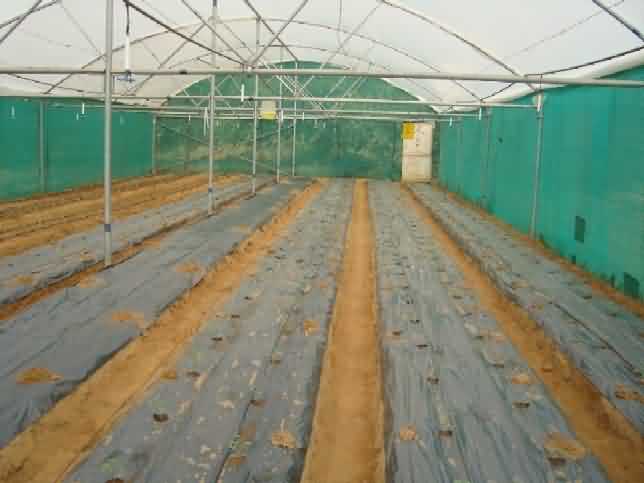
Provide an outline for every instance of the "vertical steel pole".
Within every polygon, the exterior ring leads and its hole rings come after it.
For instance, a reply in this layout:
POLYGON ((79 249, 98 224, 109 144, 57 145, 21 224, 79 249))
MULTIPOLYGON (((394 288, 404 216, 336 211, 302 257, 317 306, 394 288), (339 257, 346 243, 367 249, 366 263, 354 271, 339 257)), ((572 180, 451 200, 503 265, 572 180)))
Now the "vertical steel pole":
POLYGON ((185 175, 188 171, 188 167, 191 161, 190 143, 191 121, 191 116, 189 115, 186 119, 186 125, 184 135, 184 157, 183 172, 185 175))
POLYGON ((490 150, 491 129, 492 113, 491 108, 485 108, 483 116, 485 124, 483 141, 484 147, 481 157, 482 157, 481 180, 481 203, 484 209, 487 209, 488 205, 488 170, 490 150))
POLYGON ((535 163, 534 182, 530 234, 532 238, 536 238, 538 210, 538 198, 540 183, 541 162, 543 146, 543 125, 544 121, 543 104, 544 99, 542 94, 537 95, 537 135, 536 150, 535 163))
MULTIPOLYGON (((279 82, 279 94, 278 117, 277 119, 278 123, 277 153, 276 168, 276 181, 279 185, 280 181, 281 150, 281 134, 283 119, 283 113, 282 109, 283 105, 282 101, 283 93, 283 86, 282 82, 279 82)), ((280 69, 284 68, 283 67, 283 54, 284 50, 283 46, 280 50, 280 69)))
POLYGON ((153 176, 158 174, 156 154, 157 152, 157 116, 153 114, 152 119, 152 166, 151 170, 153 176))
POLYGON ((111 169, 112 155, 112 105, 113 83, 112 73, 113 47, 114 5, 114 0, 106 0, 105 65, 104 91, 105 96, 104 105, 104 263, 106 268, 112 265, 112 177, 111 169))
MULTIPOLYGON (((208 188, 208 215, 212 215, 214 208, 214 184, 213 180, 214 174, 214 159, 215 137, 215 102, 216 76, 214 73, 211 77, 210 93, 209 132, 209 165, 208 188)), ((217 45, 216 28, 216 21, 218 14, 218 0, 213 0, 212 9, 212 34, 211 41, 212 47, 211 62, 213 69, 216 67, 216 55, 215 53, 217 45)))
MULTIPOLYGON (((258 118, 258 108, 257 99, 259 95, 259 76, 255 75, 254 97, 253 122, 253 139, 252 162, 252 194, 256 194, 256 174, 257 152, 257 140, 258 118)), ((256 24, 256 52, 259 52, 260 38, 260 19, 257 17, 256 24)))
MULTIPOLYGON (((293 105, 293 135, 292 156, 291 177, 295 177, 296 161, 296 149, 297 117, 297 102, 298 101, 294 100, 293 105)), ((299 85, 298 81, 299 79, 296 75, 296 83, 294 92, 294 96, 297 97, 299 94, 299 85)), ((297 60, 295 63, 295 67, 297 70, 298 66, 297 60)))
POLYGON ((39 154, 40 176, 40 190, 42 193, 46 193, 46 162, 45 139, 45 101, 41 100, 39 104, 39 154))

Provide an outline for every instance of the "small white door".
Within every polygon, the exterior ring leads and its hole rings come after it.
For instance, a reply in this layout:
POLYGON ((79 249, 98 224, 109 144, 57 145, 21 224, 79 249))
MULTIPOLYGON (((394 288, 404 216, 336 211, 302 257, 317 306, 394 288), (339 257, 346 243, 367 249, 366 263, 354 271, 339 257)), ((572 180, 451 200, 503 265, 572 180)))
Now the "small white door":
POLYGON ((432 164, 432 147, 433 125, 429 123, 405 123, 403 126, 403 144, 402 177, 403 181, 429 181, 432 176, 431 168, 432 164))

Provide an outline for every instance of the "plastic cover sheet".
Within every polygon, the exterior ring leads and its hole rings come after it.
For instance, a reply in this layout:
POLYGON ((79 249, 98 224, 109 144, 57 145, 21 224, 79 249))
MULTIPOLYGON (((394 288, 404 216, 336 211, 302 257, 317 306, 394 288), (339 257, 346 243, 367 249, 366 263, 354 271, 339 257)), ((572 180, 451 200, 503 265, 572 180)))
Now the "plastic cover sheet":
POLYGON ((36 420, 101 366, 132 339, 140 335, 179 297, 202 280, 208 271, 251 232, 268 221, 277 209, 284 207, 290 197, 308 182, 302 180, 289 184, 283 184, 258 192, 256 197, 246 200, 198 223, 181 228, 163 239, 157 247, 150 247, 126 262, 98 274, 93 281, 57 292, 0 326, 0 446, 4 446, 15 435, 36 420), (45 382, 25 385, 19 382, 31 369, 43 369, 53 376, 45 382))
POLYGON ((429 185, 413 185, 413 190, 466 252, 476 260, 502 291, 512 300, 525 309, 608 400, 613 403, 640 432, 644 435, 644 412, 641 401, 644 396, 640 390, 644 373, 644 340, 641 336, 642 320, 625 308, 594 291, 574 274, 561 268, 556 262, 549 260, 526 245, 518 242, 497 226, 485 220, 475 212, 451 201, 444 193, 429 185))
MULTIPOLYGON (((372 66, 401 72, 422 71, 483 72, 493 74, 531 74, 587 62, 641 46, 641 40, 589 0, 543 0, 534 4, 505 0, 474 2, 467 0, 393 0, 390 4, 375 0, 311 0, 280 36, 299 59, 367 69, 372 66), (406 12, 391 5, 400 4, 420 13, 406 12)), ((79 0, 62 0, 59 4, 32 15, 0 45, 0 57, 6 65, 39 65, 86 66, 96 69, 103 69, 105 9, 79 0)), ((203 69, 210 53, 131 10, 131 69, 155 69, 160 66, 177 69, 203 69)), ((255 38, 255 14, 243 1, 221 1, 218 13, 233 32, 222 26, 217 29, 220 37, 218 65, 223 68, 239 68, 239 58, 223 42, 233 46, 244 59, 253 58, 255 38)), ((136 0, 131 3, 203 45, 210 45, 211 33, 185 5, 175 0, 136 0)), ((55 86, 54 93, 62 95, 78 92, 101 93, 103 89, 101 76, 74 75, 69 78, 63 75, 38 76, 34 83, 25 75, 20 77, 2 76, 1 87, 44 92, 55 86)), ((500 85, 475 82, 462 83, 468 90, 452 82, 399 80, 399 84, 416 95, 433 100, 475 100, 493 92, 500 85)), ((200 79, 196 75, 176 77, 162 76, 151 80, 145 76, 116 80, 115 93, 137 92, 141 96, 164 96, 178 92, 184 87, 200 79)), ((302 0, 252 0, 252 4, 276 32, 300 4, 302 0)), ((125 2, 116 2, 114 68, 121 69, 125 66, 124 45, 126 26, 125 2)), ((644 30, 644 8, 639 0, 603 1, 637 28, 644 30)), ((14 0, 0 5, 0 23, 26 11, 34 4, 33 0, 14 0)), ((204 20, 211 16, 212 2, 208 0, 188 0, 204 20)), ((265 57, 274 63, 280 56, 280 48, 276 46, 268 49, 265 57)), ((263 24, 260 29, 260 43, 272 37, 263 24)), ((620 65, 624 60, 618 58, 597 67, 620 65)), ((581 72, 562 73, 573 78, 581 72)), ((593 74, 597 66, 582 72, 593 74)), ((7 25, 0 34, 12 27, 7 25)))
POLYGON ((72 482, 136 481, 142 483, 177 481, 258 482, 299 482, 310 433, 328 326, 335 296, 335 281, 350 211, 352 182, 332 181, 329 186, 300 213, 284 238, 276 242, 269 256, 262 261, 255 274, 244 280, 230 302, 198 332, 176 365, 176 378, 162 380, 150 389, 141 403, 130 411, 66 480, 72 482))
MULTIPOLYGON (((104 260, 104 234, 102 225, 92 230, 72 235, 53 244, 35 248, 22 254, 0 259, 0 305, 14 302, 36 291, 81 271, 104 260)), ((165 205, 115 222, 113 226, 113 250, 116 252, 137 244, 167 228, 206 212, 207 202, 207 194, 197 194, 179 202, 165 205)), ((232 184, 216 190, 217 204, 224 203, 249 191, 248 182, 232 184)))
POLYGON ((388 482, 467 482, 476 483, 505 482, 522 483, 563 481, 603 482, 608 481, 596 459, 581 447, 575 455, 561 450, 555 442, 560 438, 572 439, 573 447, 579 445, 560 411, 538 379, 501 332, 495 320, 480 307, 473 291, 465 287, 461 273, 432 236, 429 228, 410 205, 402 202, 400 190, 397 185, 371 182, 370 197, 376 226, 378 281, 380 308, 386 413, 386 462, 388 482))

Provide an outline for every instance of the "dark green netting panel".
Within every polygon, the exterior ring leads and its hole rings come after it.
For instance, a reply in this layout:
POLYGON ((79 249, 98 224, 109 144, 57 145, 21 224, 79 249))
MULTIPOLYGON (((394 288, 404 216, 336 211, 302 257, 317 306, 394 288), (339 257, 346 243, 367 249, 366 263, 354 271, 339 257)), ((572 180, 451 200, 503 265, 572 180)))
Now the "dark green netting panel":
MULTIPOLYGON (((402 146, 400 122, 378 120, 321 119, 317 120, 298 120, 296 131, 296 176, 359 177, 399 180, 401 175, 402 146)), ((196 115, 188 119, 162 115, 157 122, 158 163, 160 170, 205 169, 208 155, 208 137, 203 118, 196 115)), ((216 125, 216 171, 223 173, 248 173, 251 169, 253 124, 251 120, 217 120, 216 125)), ((333 77, 321 77, 312 79, 306 88, 313 97, 381 98, 412 101, 412 96, 382 80, 333 77)), ((258 172, 266 174, 275 172, 277 153, 277 121, 260 120, 258 130, 258 172)), ((254 77, 237 75, 217 78, 218 92, 223 95, 240 96, 242 84, 247 97, 255 91, 254 77)), ((290 175, 293 159, 293 122, 287 119, 282 126, 281 155, 281 173, 290 175)), ((394 105, 346 103, 328 107, 346 110, 400 111, 401 107, 394 105)), ((258 86, 260 96, 279 96, 279 81, 273 78, 262 79, 258 86)), ((226 107, 244 107, 252 115, 252 103, 238 100, 218 101, 219 115, 226 116, 226 107)), ((184 90, 190 95, 205 96, 209 93, 210 80, 204 80, 184 90)), ((174 99, 168 104, 174 107, 194 107, 190 100, 174 99)), ((412 105, 403 107, 405 112, 433 112, 426 107, 412 105)), ((311 109, 319 107, 310 102, 298 102, 297 109, 311 109)), ((297 67, 312 68, 320 67, 318 63, 299 63, 297 67)), ((283 107, 290 110, 294 107, 292 101, 285 101, 283 107)), ((307 83, 311 76, 297 78, 301 84, 307 83)), ((285 68, 295 67, 293 63, 283 63, 285 68)), ((289 91, 284 87, 283 94, 288 97, 289 91)))
POLYGON ((26 100, 7 98, 0 98, 0 199, 8 199, 25 196, 40 191, 39 120, 39 103, 26 100))
MULTIPOLYGON (((545 91, 543 144, 536 230, 538 237, 548 246, 568 259, 601 277, 631 296, 644 298, 644 130, 644 89, 616 89, 581 87, 566 87, 545 91)), ((451 127, 444 125, 441 131, 441 153, 440 180, 443 185, 482 207, 525 233, 530 231, 535 172, 537 121, 535 110, 491 108, 486 117, 457 122, 451 127)), ((644 79, 644 68, 640 67, 614 76, 627 79, 644 79)), ((532 95, 517 102, 533 103, 532 95)))
MULTIPOLYGON (((85 103, 85 107, 76 100, 45 101, 35 99, 7 97, 0 99, 0 199, 11 199, 29 196, 39 192, 56 192, 75 187, 100 183, 103 179, 103 140, 104 116, 102 106, 96 103, 85 103)), ((119 112, 117 107, 113 119, 113 177, 117 179, 149 174, 152 169, 152 117, 151 113, 119 112)))
MULTIPOLYGON (((11 199, 29 196, 39 192, 54 192, 80 186, 100 183, 103 178, 103 111, 101 103, 59 98, 48 100, 20 97, 4 97, 0 102, 0 199, 11 199)), ((401 177, 402 140, 400 122, 379 120, 320 119, 298 121, 295 154, 297 176, 358 176, 397 180, 401 177)), ((203 114, 186 117, 124 110, 115 105, 113 125, 113 177, 118 179, 158 172, 188 173, 206 170, 208 165, 208 131, 203 114)), ((216 124, 216 172, 221 173, 251 173, 253 124, 251 120, 217 119, 216 124)), ((309 94, 316 97, 415 99, 407 93, 382 80, 335 77, 312 78, 307 88, 309 94)), ((275 173, 277 160, 277 121, 261 120, 258 127, 258 173, 265 175, 275 173)), ((219 76, 217 82, 219 94, 239 96, 243 84, 247 95, 254 94, 254 76, 219 76)), ((293 160, 293 122, 287 119, 282 126, 281 173, 290 174, 293 160)), ((334 109, 391 111, 400 110, 398 106, 376 104, 349 103, 326 106, 334 109)), ((259 89, 260 96, 277 96, 280 92, 278 78, 260 78, 259 89)), ((252 103, 232 100, 218 103, 218 116, 226 116, 225 107, 244 107, 252 115, 252 103)), ((183 90, 190 95, 209 95, 210 81, 206 79, 183 90)), ((173 99, 169 105, 179 108, 196 106, 190 99, 173 99)), ((433 112, 427 106, 411 105, 403 107, 406 112, 433 112)), ((298 102, 298 110, 319 107, 310 102, 298 102)), ((318 63, 299 63, 300 68, 317 68, 318 63)), ((207 99, 195 104, 201 109, 207 109, 207 99)), ((293 109, 293 101, 284 101, 284 109, 293 109)), ((302 83, 308 83, 310 75, 297 79, 302 83)), ((283 63, 285 68, 294 67, 293 63, 283 63)))
MULTIPOLYGON (((102 132, 104 128, 103 108, 87 107, 84 114, 80 108, 54 104, 47 109, 47 190, 58 191, 77 186, 99 183, 103 178, 103 155, 104 146, 102 132)), ((114 112, 113 117, 112 173, 115 179, 138 176, 149 174, 152 166, 151 153, 151 144, 152 134, 150 113, 114 112)))

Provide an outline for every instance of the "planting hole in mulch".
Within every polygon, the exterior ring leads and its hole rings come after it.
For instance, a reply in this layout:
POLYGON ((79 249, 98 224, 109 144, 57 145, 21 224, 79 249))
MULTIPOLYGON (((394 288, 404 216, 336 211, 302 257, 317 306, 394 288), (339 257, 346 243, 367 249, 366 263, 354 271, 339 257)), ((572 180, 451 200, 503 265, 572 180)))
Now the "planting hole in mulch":
POLYGON ((618 399, 630 401, 637 401, 644 404, 644 396, 640 392, 635 389, 629 388, 622 384, 618 384, 615 388, 614 394, 618 399))
POLYGON ((16 379, 19 384, 25 384, 23 385, 33 384, 55 382, 60 380, 63 378, 60 375, 56 374, 45 368, 31 368, 25 371, 24 371, 18 375, 16 379))
POLYGON ((168 421, 169 420, 169 416, 167 414, 163 413, 154 413, 153 416, 154 421, 160 423, 164 423, 168 421))
POLYGON ((272 433, 271 440, 272 445, 276 447, 287 449, 296 449, 296 440, 294 436, 289 432, 284 430, 280 430, 272 433))
POLYGON ((521 385, 528 385, 532 384, 532 380, 531 375, 525 372, 519 372, 514 374, 513 374, 511 378, 511 382, 514 384, 521 385))
POLYGON ((319 323, 314 320, 308 319, 304 321, 304 332, 305 336, 309 336, 314 334, 318 332, 319 330, 319 323))
POLYGON ((544 446, 548 460, 554 464, 559 464, 566 461, 577 461, 583 459, 586 455, 587 451, 579 442, 566 436, 559 432, 552 432, 548 434, 544 446))
POLYGON ((410 425, 406 425, 401 428, 399 432, 399 436, 401 441, 415 441, 417 438, 417 433, 416 429, 412 426, 410 425))

